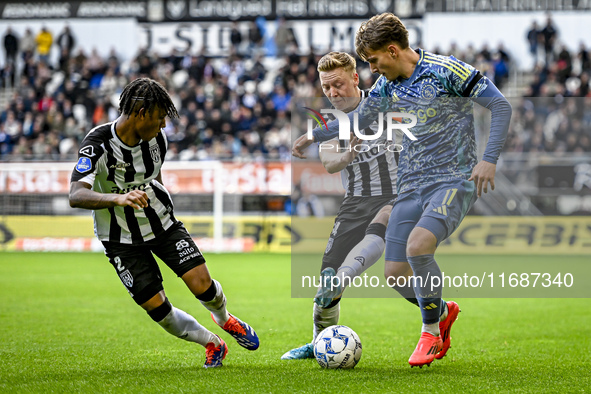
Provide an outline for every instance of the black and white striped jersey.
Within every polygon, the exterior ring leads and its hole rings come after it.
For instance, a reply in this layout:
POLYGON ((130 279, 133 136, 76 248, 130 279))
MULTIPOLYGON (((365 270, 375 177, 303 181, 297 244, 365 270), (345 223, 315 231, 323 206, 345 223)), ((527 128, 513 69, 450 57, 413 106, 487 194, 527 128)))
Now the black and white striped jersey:
POLYGON ((142 190, 147 193, 149 200, 149 207, 137 210, 129 206, 93 210, 94 232, 99 240, 128 244, 139 244, 152 239, 161 234, 177 221, 174 216, 172 200, 167 190, 155 179, 159 174, 167 149, 167 141, 163 132, 149 141, 141 141, 135 146, 129 146, 122 142, 115 132, 115 121, 95 127, 86 136, 81 144, 77 163, 70 181, 81 181, 92 185, 92 190, 101 193, 115 193, 124 194, 134 190, 142 190))
MULTIPOLYGON (((397 165, 398 155, 396 141, 387 141, 387 134, 384 130, 381 136, 374 140, 369 140, 363 141, 357 147, 359 152, 356 158, 346 167, 341 172, 341 177, 343 186, 346 192, 346 197, 355 196, 366 197, 392 195, 396 195, 397 165)), ((366 128, 362 130, 363 134, 370 135, 376 134, 378 130, 378 122, 376 121, 366 128)), ((348 149, 343 141, 339 142, 341 149, 348 149)), ((362 100, 367 97, 367 92, 362 90, 362 100)), ((400 138, 397 134, 397 139, 400 138)))

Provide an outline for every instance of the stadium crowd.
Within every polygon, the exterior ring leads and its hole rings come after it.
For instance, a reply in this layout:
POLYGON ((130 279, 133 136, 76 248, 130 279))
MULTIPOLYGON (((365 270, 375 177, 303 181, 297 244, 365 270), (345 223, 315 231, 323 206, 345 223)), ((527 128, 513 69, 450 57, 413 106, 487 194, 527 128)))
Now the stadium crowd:
POLYGON ((534 21, 526 36, 533 59, 534 67, 529 77, 532 81, 526 88, 523 100, 514 108, 512 122, 504 149, 509 152, 591 153, 591 94, 590 90, 591 60, 585 43, 581 42, 576 53, 570 52, 565 45, 560 43, 558 30, 553 23, 552 18, 548 16, 544 27, 540 29, 534 21))
MULTIPOLYGON (((0 160, 72 160, 85 134, 94 126, 114 119, 118 116, 117 105, 119 95, 126 84, 137 77, 148 76, 161 82, 167 87, 181 115, 178 121, 168 122, 165 130, 170 143, 167 160, 205 160, 214 158, 249 161, 272 160, 290 160, 290 104, 292 97, 317 97, 322 95, 318 82, 316 63, 322 54, 299 54, 287 31, 277 36, 278 57, 263 57, 260 36, 250 34, 243 38, 233 25, 231 38, 234 48, 249 48, 241 52, 234 50, 226 58, 210 58, 200 55, 174 52, 164 58, 141 50, 130 63, 122 61, 114 48, 107 58, 77 46, 75 35, 66 24, 55 40, 51 32, 43 28, 35 35, 29 28, 20 39, 8 27, 3 36, 5 62, 0 74, 0 81, 4 102, 0 110, 0 160), (48 54, 53 44, 59 47, 59 60, 52 65, 48 54)), ((505 147, 505 151, 590 151, 589 130, 589 105, 576 111, 587 111, 585 123, 566 120, 549 131, 544 116, 551 117, 554 106, 560 113, 574 109, 556 104, 541 112, 532 110, 525 99, 514 113, 516 118, 505 147)), ((564 47, 556 50, 553 40, 551 52, 533 71, 533 83, 525 96, 546 97, 589 96, 589 76, 591 72, 588 52, 582 44, 578 54, 573 55, 564 47)), ((435 48, 432 52, 452 54, 479 69, 501 88, 506 84, 513 61, 501 43, 495 50, 489 49, 486 45, 478 50, 471 46, 461 50, 454 45, 446 52, 435 48)), ((360 87, 369 88, 375 79, 364 62, 359 61, 360 87)))

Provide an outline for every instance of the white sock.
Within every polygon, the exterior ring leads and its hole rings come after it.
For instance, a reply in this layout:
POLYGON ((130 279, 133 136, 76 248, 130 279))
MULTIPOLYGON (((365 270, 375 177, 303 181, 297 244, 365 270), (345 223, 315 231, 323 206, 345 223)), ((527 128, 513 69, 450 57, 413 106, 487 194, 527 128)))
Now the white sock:
POLYGON ((220 344, 218 337, 202 326, 197 322, 195 318, 183 311, 172 306, 170 313, 162 320, 157 323, 171 334, 182 339, 200 344, 205 347, 209 343, 213 342, 216 347, 220 344))
POLYGON ((442 315, 440 317, 440 322, 444 321, 447 318, 448 314, 448 310, 447 303, 445 303, 444 306, 444 311, 442 315))
POLYGON ((349 285, 354 278, 360 275, 378 261, 381 257, 385 248, 385 240, 376 234, 367 234, 348 254, 336 274, 344 288, 349 285))
POLYGON ((330 308, 323 308, 314 303, 313 314, 313 320, 314 324, 313 331, 313 336, 312 343, 321 331, 330 326, 338 324, 339 317, 340 311, 340 302, 334 306, 330 308))
POLYGON ((214 279, 213 278, 213 282, 216 288, 216 294, 214 298, 210 301, 204 302, 205 301, 200 301, 204 307, 212 313, 215 320, 218 325, 222 326, 228 321, 229 317, 226 307, 226 299, 221 286, 219 282, 214 279))
POLYGON ((429 324, 424 324, 423 322, 422 331, 422 332, 426 332, 431 334, 434 336, 439 336, 440 334, 439 326, 439 322, 435 322, 437 323, 429 324))

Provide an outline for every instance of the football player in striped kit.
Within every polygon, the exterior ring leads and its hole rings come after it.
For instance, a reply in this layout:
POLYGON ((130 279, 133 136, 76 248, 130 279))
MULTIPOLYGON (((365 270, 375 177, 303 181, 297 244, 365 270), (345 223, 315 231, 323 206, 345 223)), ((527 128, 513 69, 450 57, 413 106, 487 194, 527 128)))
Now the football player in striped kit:
POLYGON ((202 345, 206 351, 205 368, 221 367, 228 350, 224 341, 198 323, 195 318, 171 304, 164 292, 161 273, 154 257, 156 255, 183 280, 189 289, 210 313, 215 323, 235 338, 242 347, 251 350, 258 349, 259 340, 255 332, 249 325, 227 312, 226 299, 220 283, 211 278, 203 256, 182 223, 174 217, 172 199, 163 184, 160 170, 167 150, 167 138, 160 130, 166 126, 165 117, 176 118, 178 113, 169 95, 161 84, 149 78, 141 78, 133 81, 125 87, 120 97, 119 116, 115 121, 95 127, 84 138, 77 163, 72 173, 69 200, 72 207, 92 210, 95 235, 103 243, 107 257, 134 301, 144 309, 150 317, 172 335, 202 345))
MULTIPOLYGON (((445 356, 450 346, 450 330, 459 313, 459 308, 456 302, 442 300, 442 273, 434 257, 438 245, 457 229, 468 211, 482 191, 487 192, 489 183, 493 191, 496 164, 507 134, 512 111, 510 104, 493 83, 472 66, 453 57, 436 55, 419 48, 414 49, 409 46, 408 31, 398 17, 390 13, 382 13, 363 23, 356 34, 356 51, 363 60, 369 63, 371 71, 381 75, 370 92, 370 99, 364 101, 349 117, 358 115, 359 127, 370 123, 381 110, 380 101, 371 98, 384 98, 390 101, 392 107, 404 112, 414 112, 419 120, 412 127, 413 138, 403 138, 397 182, 399 196, 393 208, 386 234, 386 270, 388 276, 395 277, 407 272, 409 264, 415 277, 414 286, 423 321, 421 336, 409 360, 409 365, 421 367, 445 356), (491 111, 490 135, 481 161, 477 161, 473 109, 473 101, 491 111)), ((338 135, 338 122, 329 122, 327 128, 313 129, 314 141, 327 141, 338 135)), ((295 142, 292 152, 296 157, 301 157, 303 150, 313 142, 309 140, 295 142)))
MULTIPOLYGON (((323 257, 321 271, 322 286, 318 290, 313 307, 313 338, 312 342, 286 352, 281 358, 287 360, 313 358, 313 341, 324 328, 337 324, 339 319, 341 297, 346 287, 357 276, 377 262, 384 252, 386 228, 393 204, 396 198, 397 147, 383 135, 371 141, 362 141, 352 135, 348 146, 343 141, 336 138, 319 145, 319 156, 323 165, 330 174, 340 172, 346 194, 337 214, 323 257), (333 276, 338 278, 338 286, 333 286, 337 281, 332 281, 333 276)), ((317 67, 323 92, 328 98, 335 109, 345 112, 352 112, 368 94, 359 88, 359 77, 356 71, 356 61, 350 54, 342 52, 331 52, 321 58, 317 67)), ((411 287, 394 288, 416 305, 415 293, 411 287)), ((366 127, 361 133, 368 135, 376 134, 378 123, 374 122, 366 127)))

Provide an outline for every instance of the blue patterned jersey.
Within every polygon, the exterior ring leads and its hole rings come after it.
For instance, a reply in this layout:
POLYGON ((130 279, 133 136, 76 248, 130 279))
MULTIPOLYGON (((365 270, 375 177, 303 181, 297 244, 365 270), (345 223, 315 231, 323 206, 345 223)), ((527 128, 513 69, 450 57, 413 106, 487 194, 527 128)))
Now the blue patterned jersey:
POLYGON ((420 58, 410 78, 389 81, 383 76, 377 80, 370 92, 370 97, 392 98, 392 108, 398 112, 410 112, 417 116, 417 124, 410 130, 417 140, 413 141, 405 136, 402 143, 404 149, 400 153, 398 175, 398 187, 399 193, 415 189, 422 185, 461 178, 468 179, 477 162, 472 100, 466 97, 478 97, 486 88, 488 83, 475 68, 451 56, 439 56, 417 48, 420 58))
MULTIPOLYGON (((451 56, 441 56, 417 49, 420 58, 410 78, 389 81, 383 76, 378 79, 370 91, 369 97, 358 107, 359 128, 365 127, 381 113, 393 111, 411 113, 417 117, 417 124, 409 130, 418 140, 411 140, 406 135, 402 141, 403 148, 399 158, 397 186, 399 193, 415 189, 423 185, 447 180, 468 179, 477 162, 472 98, 478 97, 487 89, 489 81, 471 66, 451 56)), ((316 140, 321 141, 338 136, 338 122, 328 122, 328 130, 315 129, 314 134, 316 140)))

